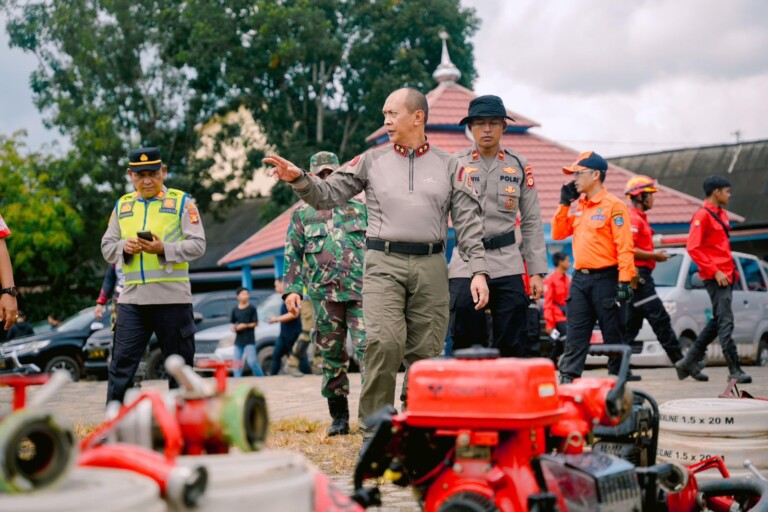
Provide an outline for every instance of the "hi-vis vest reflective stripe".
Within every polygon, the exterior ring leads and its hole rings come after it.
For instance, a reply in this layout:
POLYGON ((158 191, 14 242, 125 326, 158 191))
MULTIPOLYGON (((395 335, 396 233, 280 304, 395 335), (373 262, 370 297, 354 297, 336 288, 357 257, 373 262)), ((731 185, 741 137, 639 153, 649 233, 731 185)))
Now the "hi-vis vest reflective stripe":
MULTIPOLYGON (((166 243, 175 242, 183 239, 181 217, 187 196, 183 191, 168 189, 151 200, 145 201, 136 193, 126 194, 117 201, 116 208, 122 239, 135 238, 138 231, 150 231, 155 233, 166 243)), ((161 265, 157 255, 142 252, 134 256, 129 264, 124 264, 125 285, 143 284, 153 282, 168 282, 189 281, 188 263, 178 263, 161 265)))

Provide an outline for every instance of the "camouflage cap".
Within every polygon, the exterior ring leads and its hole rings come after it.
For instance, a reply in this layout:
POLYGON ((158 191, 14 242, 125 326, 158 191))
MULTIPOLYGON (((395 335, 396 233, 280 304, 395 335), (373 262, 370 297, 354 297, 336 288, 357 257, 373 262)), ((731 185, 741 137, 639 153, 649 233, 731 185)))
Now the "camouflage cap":
POLYGON ((340 166, 337 155, 331 152, 322 151, 315 154, 310 158, 310 174, 317 174, 326 169, 333 171, 337 170, 340 166))

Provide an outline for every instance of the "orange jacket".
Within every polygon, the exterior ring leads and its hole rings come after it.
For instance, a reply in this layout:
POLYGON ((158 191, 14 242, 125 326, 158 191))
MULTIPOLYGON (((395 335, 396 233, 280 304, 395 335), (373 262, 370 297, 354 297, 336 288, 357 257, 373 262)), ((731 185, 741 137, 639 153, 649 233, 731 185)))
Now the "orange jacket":
POLYGON ((559 241, 573 234, 573 253, 575 262, 574 269, 598 269, 618 265, 620 282, 629 282, 635 274, 634 259, 635 250, 630 227, 630 220, 628 208, 624 202, 603 189, 591 199, 583 197, 577 201, 573 214, 569 212, 570 208, 563 205, 559 206, 552 220, 552 238, 559 241))

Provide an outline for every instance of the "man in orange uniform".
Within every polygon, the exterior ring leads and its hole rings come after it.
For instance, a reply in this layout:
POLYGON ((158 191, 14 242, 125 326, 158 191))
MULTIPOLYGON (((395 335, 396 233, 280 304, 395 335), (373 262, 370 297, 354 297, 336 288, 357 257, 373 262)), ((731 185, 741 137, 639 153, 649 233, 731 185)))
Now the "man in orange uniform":
POLYGON ((571 265, 569 256, 562 252, 556 252, 551 256, 556 269, 544 280, 544 316, 547 332, 553 340, 553 347, 548 357, 557 365, 557 361, 564 351, 564 341, 567 331, 566 310, 571 280, 567 273, 571 265))
POLYGON ((734 379, 739 383, 752 383, 751 377, 742 370, 739 363, 739 356, 732 337, 734 318, 732 307, 733 285, 740 278, 735 268, 730 246, 730 229, 728 215, 722 207, 728 205, 731 195, 731 183, 721 176, 710 176, 704 180, 703 187, 706 197, 703 206, 693 216, 686 248, 691 258, 697 265, 712 303, 712 318, 698 336, 696 340, 683 359, 675 363, 679 373, 695 376, 699 373, 698 361, 703 357, 709 344, 718 336, 729 370, 728 381, 734 379))
MULTIPOLYGON (((630 282, 635 274, 634 259, 634 247, 629 220, 629 212, 625 203, 608 192, 603 185, 608 166, 604 158, 593 152, 584 152, 572 166, 562 168, 565 173, 577 179, 562 186, 560 204, 552 220, 552 238, 559 241, 573 234, 574 272, 567 309, 567 337, 564 354, 559 365, 561 383, 569 383, 582 375, 594 324, 597 319, 605 344, 622 344, 626 311, 625 303, 633 298, 630 282), (569 205, 584 193, 571 214, 569 205)), ((621 359, 611 356, 608 363, 609 374, 618 374, 621 359)))

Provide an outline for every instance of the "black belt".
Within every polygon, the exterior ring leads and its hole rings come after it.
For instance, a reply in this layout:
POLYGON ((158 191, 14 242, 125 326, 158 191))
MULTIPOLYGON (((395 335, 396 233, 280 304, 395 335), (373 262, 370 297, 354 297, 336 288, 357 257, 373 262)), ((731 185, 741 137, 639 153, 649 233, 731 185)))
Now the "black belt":
POLYGON ((595 269, 588 269, 584 268, 576 270, 577 272, 590 275, 595 274, 599 274, 618 271, 618 266, 610 266, 612 267, 607 267, 595 269))
POLYGON ((367 248, 373 250, 382 251, 388 254, 391 252, 400 254, 419 255, 428 255, 441 253, 444 248, 443 242, 428 243, 395 242, 376 239, 367 239, 366 244, 367 248))
POLYGON ((514 244, 516 240, 514 231, 512 231, 504 234, 491 237, 485 237, 481 239, 483 245, 486 250, 493 249, 499 249, 504 247, 509 246, 514 244))

